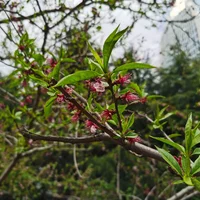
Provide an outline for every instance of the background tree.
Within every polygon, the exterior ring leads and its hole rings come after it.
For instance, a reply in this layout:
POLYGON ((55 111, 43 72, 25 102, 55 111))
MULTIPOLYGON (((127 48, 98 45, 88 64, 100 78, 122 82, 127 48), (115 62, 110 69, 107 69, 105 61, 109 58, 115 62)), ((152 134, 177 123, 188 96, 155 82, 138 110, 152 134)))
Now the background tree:
MULTIPOLYGON (((2 197, 13 199, 65 199, 69 197, 73 199, 86 199, 90 198, 107 199, 155 198, 166 198, 174 194, 185 186, 168 187, 163 193, 163 187, 171 185, 171 175, 163 163, 158 162, 163 160, 159 153, 154 149, 152 144, 147 140, 148 136, 142 127, 146 127, 148 117, 144 114, 152 111, 147 106, 151 101, 145 92, 142 85, 146 73, 133 72, 134 84, 127 87, 131 75, 116 71, 111 78, 105 68, 105 76, 103 76, 101 62, 97 54, 105 59, 106 54, 97 47, 96 54, 87 42, 90 38, 92 45, 96 39, 92 37, 101 28, 99 23, 102 16, 100 11, 106 9, 113 11, 117 9, 126 10, 133 15, 134 20, 130 22, 129 32, 139 18, 148 16, 146 11, 158 13, 164 12, 158 6, 168 7, 169 3, 147 3, 139 1, 137 10, 133 10, 129 3, 122 1, 90 1, 85 0, 75 6, 70 7, 62 2, 58 4, 51 1, 33 1, 18 3, 9 1, 1 5, 2 18, 0 22, 2 32, 5 36, 2 41, 2 62, 12 66, 15 70, 8 76, 2 78, 1 89, 1 108, 4 112, 0 113, 1 123, 1 157, 3 161, 0 166, 2 171, 0 181, 2 188, 2 197), (55 84, 62 78, 79 71, 89 69, 93 72, 84 73, 84 77, 91 80, 85 82, 74 82, 64 89, 59 86, 54 90, 55 84), (130 133, 123 132, 123 125, 129 119, 130 133), (104 79, 89 79, 96 73, 101 74, 104 79), (131 99, 137 102, 129 105, 123 115, 127 101, 131 99), (118 89, 121 99, 113 95, 112 87, 117 94, 118 89), (109 121, 109 126, 103 123, 113 115, 113 121, 109 121), (142 144, 138 143, 140 140, 134 132, 140 133, 142 144), (148 156, 148 163, 145 159, 137 158, 141 156, 148 156), (27 6, 31 7, 31 13, 26 13, 27 6), (127 93, 131 87, 134 94, 127 93), (105 88, 106 94, 99 95, 105 88), (99 124, 98 120, 104 117, 103 121, 99 124), (90 144, 95 141, 103 141, 99 143, 90 144), (134 117, 136 122, 132 128, 134 117), (139 123, 140 117, 145 118, 139 123), (93 58, 95 54, 97 61, 93 58), (85 115, 78 112, 83 111, 85 115), (119 120, 120 116, 124 120, 119 120), (119 134, 124 133, 123 137, 119 134), (148 100, 146 104, 146 96, 148 100)), ((125 53, 126 60, 110 63, 115 67, 138 60, 129 53, 125 53)), ((125 30, 118 33, 116 41, 125 30)), ((133 70, 136 65, 131 65, 128 69, 133 70)), ((145 64, 141 67, 151 67, 145 64)), ((190 187, 189 193, 194 192, 190 187)), ((109 65, 104 63, 104 67, 109 65)), ((152 126, 149 122, 150 130, 152 126)))

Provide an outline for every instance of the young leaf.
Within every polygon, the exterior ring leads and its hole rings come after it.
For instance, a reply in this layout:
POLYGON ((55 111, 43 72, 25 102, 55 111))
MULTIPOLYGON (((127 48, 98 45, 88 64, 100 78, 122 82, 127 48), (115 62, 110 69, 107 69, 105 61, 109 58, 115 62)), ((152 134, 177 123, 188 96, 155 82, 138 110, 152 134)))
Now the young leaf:
POLYGON ((142 92, 139 86, 138 85, 138 84, 132 82, 130 85, 136 92, 140 97, 142 96, 142 92))
POLYGON ((186 152, 189 153, 191 149, 193 136, 192 133, 192 114, 190 114, 190 116, 188 118, 185 128, 185 140, 186 148, 186 152))
POLYGON ((136 138, 138 136, 137 133, 135 133, 131 131, 130 131, 124 136, 127 138, 136 138))
POLYGON ((198 128, 195 133, 195 137, 194 135, 191 146, 192 147, 199 143, 200 143, 200 132, 198 128))
POLYGON ((78 71, 72 74, 68 75, 64 77, 59 81, 58 82, 54 87, 68 85, 66 84, 71 84, 76 83, 76 82, 85 80, 97 77, 101 74, 98 73, 90 70, 87 70, 83 71, 78 71))
POLYGON ((199 180, 195 178, 191 178, 191 180, 195 188, 199 191, 200 191, 200 181, 199 180))
POLYGON ((103 48, 103 63, 104 71, 107 72, 108 70, 108 64, 110 56, 115 44, 116 44, 116 43, 125 32, 127 31, 128 27, 125 29, 117 33, 119 26, 108 36, 108 37, 105 42, 103 48))
POLYGON ((69 63, 73 63, 76 62, 74 59, 70 58, 63 58, 59 61, 62 63, 66 63, 65 62, 69 63))
POLYGON ((155 68, 155 67, 148 64, 140 63, 129 63, 122 65, 114 69, 113 72, 117 72, 125 70, 141 69, 146 69, 155 68))
POLYGON ((95 71, 100 74, 103 74, 104 73, 101 66, 97 63, 92 60, 93 59, 87 58, 87 62, 90 67, 91 71, 95 71))
POLYGON ((130 117, 127 124, 127 129, 128 129, 133 125, 134 121, 134 112, 130 117))
POLYGON ((175 113, 171 112, 169 113, 168 113, 158 120, 160 120, 161 121, 166 119, 175 113))
POLYGON ((88 45, 89 48, 96 60, 99 64, 102 68, 103 66, 102 60, 98 54, 92 47, 89 42, 88 45))
POLYGON ((195 148, 192 154, 193 155, 199 155, 200 153, 200 148, 195 148))
POLYGON ((52 107, 52 105, 54 102, 54 100, 58 97, 54 96, 52 97, 45 103, 44 108, 44 115, 46 118, 50 115, 52 107))
POLYGON ((52 72, 48 75, 49 78, 53 78, 52 77, 56 80, 58 81, 59 79, 60 66, 60 62, 58 62, 55 67, 54 67, 52 72))
POLYGON ((200 155, 195 161, 192 167, 191 174, 192 175, 193 175, 200 171, 200 155))
POLYGON ((183 156, 181 158, 181 162, 184 173, 188 176, 190 175, 190 159, 187 155, 187 157, 183 156))
POLYGON ((173 182, 174 185, 181 184, 185 182, 182 180, 177 180, 173 182))
POLYGON ((33 80, 33 82, 38 83, 36 84, 40 85, 44 87, 47 87, 48 85, 49 84, 41 79, 37 78, 33 75, 29 75, 29 78, 33 80))
POLYGON ((183 177, 183 181, 188 185, 193 186, 193 184, 190 176, 184 175, 183 177))
POLYGON ((165 150, 160 148, 156 147, 158 151, 161 155, 162 157, 171 167, 173 169, 181 176, 182 176, 182 172, 181 168, 175 158, 169 153, 165 150))
POLYGON ((162 142, 171 146, 172 146, 178 150, 183 153, 185 152, 185 148, 183 146, 169 140, 164 138, 158 137, 149 136, 152 138, 162 142))

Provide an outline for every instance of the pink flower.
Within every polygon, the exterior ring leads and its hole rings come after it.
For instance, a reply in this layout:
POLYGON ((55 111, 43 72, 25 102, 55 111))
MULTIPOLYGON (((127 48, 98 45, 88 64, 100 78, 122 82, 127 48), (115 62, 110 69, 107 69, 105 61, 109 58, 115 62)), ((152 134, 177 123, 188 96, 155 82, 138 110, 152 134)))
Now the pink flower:
POLYGON ((138 96, 134 94, 132 94, 129 90, 128 92, 121 96, 120 98, 126 101, 127 102, 131 102, 140 100, 138 96))
POLYGON ((21 49, 19 50, 23 52, 24 51, 26 47, 23 45, 19 45, 18 48, 21 49))
POLYGON ((71 117, 72 122, 77 122, 79 120, 81 112, 79 109, 72 117, 72 119, 71 117))
POLYGON ((180 155, 179 157, 175 156, 174 157, 178 163, 181 168, 182 166, 182 157, 180 155))
POLYGON ((47 64, 51 66, 53 68, 57 65, 57 61, 53 58, 48 58, 46 62, 47 62, 47 64))
POLYGON ((123 84, 128 84, 132 81, 130 80, 131 78, 131 74, 127 74, 123 76, 119 75, 119 77, 114 83, 114 84, 118 84, 125 85, 123 84))
POLYGON ((76 107, 73 103, 69 102, 67 106, 67 109, 70 111, 76 109, 76 107))
POLYGON ((4 107, 6 107, 4 103, 0 103, 0 109, 2 109, 2 110, 6 108, 4 107))
POLYGON ((98 128, 98 126, 90 120, 86 120, 86 126, 90 131, 92 133, 96 133, 96 132, 98 128))
POLYGON ((140 137, 138 135, 137 137, 131 138, 127 138, 127 139, 131 144, 137 142, 141 142, 142 141, 140 137))
POLYGON ((109 110, 108 109, 104 110, 101 114, 101 117, 106 120, 110 120, 112 117, 112 115, 116 112, 113 110, 109 110))
POLYGON ((33 103, 32 102, 32 96, 30 95, 26 97, 25 102, 29 104, 33 103))
POLYGON ((72 94, 73 90, 71 87, 67 87, 65 90, 68 94, 72 94))
POLYGON ((25 102, 20 102, 20 106, 23 107, 25 106, 25 102))
POLYGON ((146 103, 147 99, 146 97, 143 97, 142 99, 141 97, 139 101, 143 104, 146 103))
POLYGON ((56 102, 59 103, 61 103, 65 101, 64 94, 57 94, 56 102))
POLYGON ((105 88, 107 85, 106 81, 105 83, 101 78, 97 78, 93 81, 85 81, 86 85, 88 86, 90 90, 94 92, 101 93, 105 92, 105 88))

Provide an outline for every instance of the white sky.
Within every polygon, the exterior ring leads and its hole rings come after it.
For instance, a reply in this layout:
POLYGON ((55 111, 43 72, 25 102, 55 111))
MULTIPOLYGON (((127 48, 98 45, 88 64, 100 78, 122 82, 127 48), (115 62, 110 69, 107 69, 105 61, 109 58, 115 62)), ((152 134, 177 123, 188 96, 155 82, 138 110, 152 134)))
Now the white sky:
POLYGON ((179 14, 185 7, 185 0, 176 0, 176 2, 174 6, 174 7, 170 13, 170 17, 173 18, 179 14))
MULTIPOLYGON (((134 46, 136 50, 139 46, 140 47, 141 57, 145 57, 145 53, 149 52, 150 54, 150 58, 151 58, 150 62, 152 65, 159 66, 160 64, 160 47, 161 37, 164 30, 164 27, 153 28, 149 23, 147 20, 140 20, 140 21, 136 23, 136 25, 133 30, 133 31, 128 38, 126 42, 127 43, 134 46), (144 42, 143 43, 141 47, 137 40, 141 40, 141 38, 145 38, 144 42)), ((96 36, 96 40, 99 44, 103 44, 103 43, 106 38, 113 30, 118 24, 121 24, 119 29, 122 29, 128 26, 131 20, 130 16, 126 16, 128 15, 124 13, 119 13, 119 11, 116 11, 115 15, 116 19, 116 23, 112 25, 106 23, 102 25, 102 29, 101 34, 96 36)), ((175 16, 185 8, 185 0, 176 0, 174 7, 170 13, 170 17, 172 18, 175 16)), ((66 6, 73 7, 81 2, 83 0, 66 0, 66 6)), ((121 56, 123 51, 123 50, 119 48, 113 52, 113 56, 116 58, 121 56)), ((5 66, 6 67, 1 66, 0 71, 3 71, 3 74, 7 74, 10 73, 9 67, 5 66)), ((198 1, 200 0, 195 0, 198 1)))

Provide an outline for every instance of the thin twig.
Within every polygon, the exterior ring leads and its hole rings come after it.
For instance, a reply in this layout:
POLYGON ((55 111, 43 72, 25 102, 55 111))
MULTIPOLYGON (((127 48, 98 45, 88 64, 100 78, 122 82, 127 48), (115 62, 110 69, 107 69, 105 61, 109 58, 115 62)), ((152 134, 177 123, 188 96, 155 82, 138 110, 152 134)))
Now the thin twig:
POLYGON ((187 194, 193 191, 194 189, 194 187, 192 186, 188 186, 186 187, 177 193, 175 194, 171 197, 166 200, 178 200, 185 196, 187 194))
MULTIPOLYGON (((81 174, 79 169, 78 166, 76 154, 76 144, 74 144, 73 149, 73 155, 74 165, 77 173, 80 179, 81 177, 81 179, 84 178, 81 174)), ((79 123, 78 121, 75 128, 75 138, 79 137, 78 136, 78 133, 79 123)))

